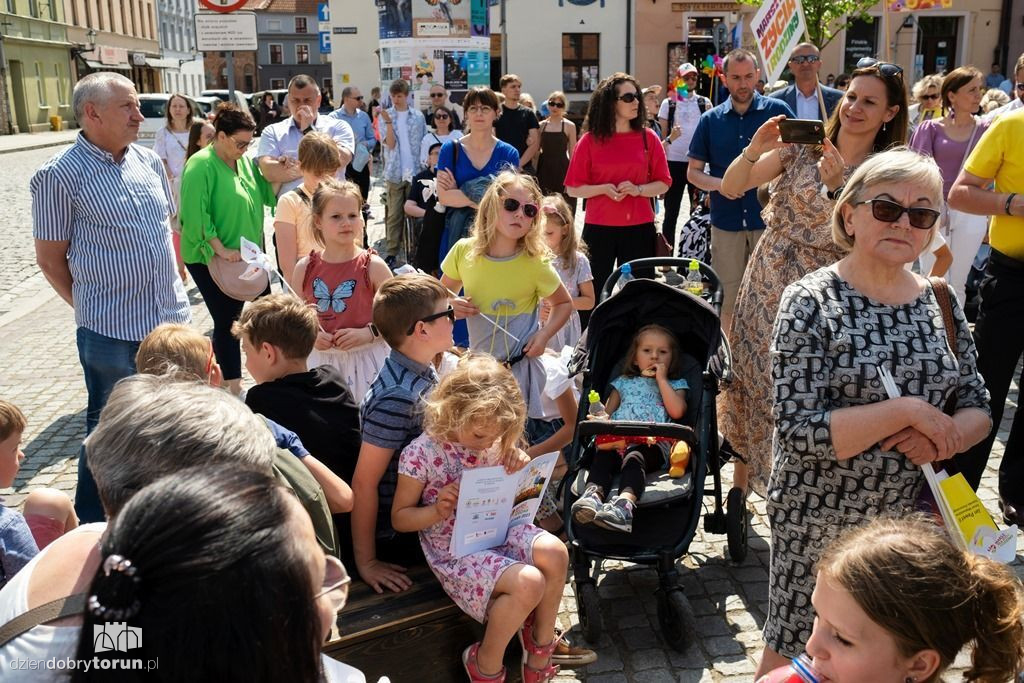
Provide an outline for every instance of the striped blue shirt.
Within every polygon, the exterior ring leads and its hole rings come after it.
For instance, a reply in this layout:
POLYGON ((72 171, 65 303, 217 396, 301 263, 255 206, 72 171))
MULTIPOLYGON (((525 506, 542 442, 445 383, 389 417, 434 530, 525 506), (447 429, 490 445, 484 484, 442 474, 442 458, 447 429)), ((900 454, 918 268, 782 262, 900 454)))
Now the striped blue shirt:
POLYGON ((174 209, 172 195, 160 158, 149 149, 131 143, 119 163, 107 152, 94 145, 80 132, 75 144, 41 166, 30 180, 34 237, 40 240, 69 241, 68 262, 73 282, 72 287, 76 324, 96 333, 121 340, 140 341, 156 326, 165 322, 190 322, 189 302, 176 269, 168 218, 174 209))

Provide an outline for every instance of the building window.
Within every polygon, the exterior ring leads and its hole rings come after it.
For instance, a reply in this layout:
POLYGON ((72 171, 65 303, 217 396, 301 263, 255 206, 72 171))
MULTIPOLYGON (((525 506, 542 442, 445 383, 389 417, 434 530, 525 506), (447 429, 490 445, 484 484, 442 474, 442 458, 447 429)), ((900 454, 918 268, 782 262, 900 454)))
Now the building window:
POLYGON ((29 0, 28 4, 29 10, 29 16, 34 17, 38 17, 39 15, 38 4, 38 0, 29 0))
POLYGON ((567 92, 594 92, 600 79, 599 72, 599 34, 587 33, 585 34, 562 34, 562 80, 563 90, 567 92))
POLYGON ((269 64, 283 64, 283 48, 282 44, 269 44, 269 64))
POLYGON ((267 19, 267 28, 268 32, 281 32, 281 19, 267 19))
POLYGON ((295 33, 299 33, 303 34, 307 33, 307 21, 306 17, 295 17, 295 33))
POLYGON ((57 4, 56 0, 49 0, 48 5, 48 11, 49 17, 51 21, 58 21, 57 10, 57 4))
POLYGON ((70 89, 64 72, 63 65, 59 63, 55 63, 54 68, 58 90, 58 101, 61 106, 68 106, 68 101, 70 93, 70 89))
POLYGON ((308 44, 296 44, 295 48, 296 58, 296 64, 309 64, 309 48, 308 44))
POLYGON ((39 61, 34 63, 39 107, 47 107, 46 95, 46 91, 42 64, 39 61))
POLYGON ((16 0, 6 0, 5 5, 7 13, 16 14, 16 0))
POLYGON ((270 89, 285 89, 285 80, 280 78, 270 78, 270 89))

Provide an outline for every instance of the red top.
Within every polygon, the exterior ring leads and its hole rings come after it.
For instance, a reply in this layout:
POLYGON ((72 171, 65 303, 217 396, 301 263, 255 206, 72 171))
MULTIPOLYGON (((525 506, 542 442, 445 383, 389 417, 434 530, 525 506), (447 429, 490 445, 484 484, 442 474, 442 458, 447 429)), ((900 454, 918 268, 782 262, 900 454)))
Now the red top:
POLYGON ((311 250, 302 285, 302 296, 306 302, 316 305, 320 325, 324 332, 331 334, 340 329, 365 327, 372 319, 372 306, 374 293, 369 273, 369 264, 374 250, 365 250, 350 261, 339 263, 329 263, 324 261, 320 253, 311 250))
MULTIPOLYGON (((663 147, 653 130, 646 128, 639 132, 617 133, 605 141, 598 141, 589 131, 581 137, 573 152, 565 179, 565 186, 570 187, 611 183, 616 185, 627 180, 639 185, 660 181, 670 185, 672 181, 663 147), (641 135, 647 135, 646 153, 641 135)), ((607 226, 630 226, 654 222, 655 218, 650 197, 624 197, 618 202, 603 194, 586 200, 586 223, 607 226)))

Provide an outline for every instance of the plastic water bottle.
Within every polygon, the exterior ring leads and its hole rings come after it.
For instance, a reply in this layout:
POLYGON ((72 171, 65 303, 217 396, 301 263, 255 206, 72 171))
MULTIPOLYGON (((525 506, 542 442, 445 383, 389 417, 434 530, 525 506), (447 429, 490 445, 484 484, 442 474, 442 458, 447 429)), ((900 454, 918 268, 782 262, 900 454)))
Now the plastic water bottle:
POLYGON ((627 263, 621 266, 620 275, 612 291, 613 294, 617 293, 628 282, 635 279, 632 273, 632 269, 631 264, 627 263))
POLYGON ((599 393, 595 390, 591 390, 588 395, 588 400, 589 406, 588 413, 591 417, 598 418, 603 418, 607 416, 607 414, 604 406, 600 399, 599 393))
POLYGON ((819 683, 819 675, 814 669, 810 656, 801 653, 797 658, 793 659, 789 665, 775 669, 759 679, 756 683, 819 683))
POLYGON ((685 280, 685 290, 694 295, 700 297, 704 295, 704 285, 700 270, 700 266, 698 260, 690 260, 688 267, 688 271, 685 280))

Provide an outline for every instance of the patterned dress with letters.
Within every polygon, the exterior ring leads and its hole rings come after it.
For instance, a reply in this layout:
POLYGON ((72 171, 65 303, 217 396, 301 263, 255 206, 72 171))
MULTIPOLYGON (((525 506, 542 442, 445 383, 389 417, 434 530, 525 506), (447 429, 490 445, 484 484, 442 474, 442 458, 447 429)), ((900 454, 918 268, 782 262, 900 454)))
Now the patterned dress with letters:
POLYGON ((767 645, 788 658, 802 653, 815 619, 810 600, 815 581, 814 568, 824 548, 844 529, 883 515, 899 515, 913 509, 924 481, 921 469, 899 452, 882 450, 878 445, 849 459, 838 460, 832 442, 831 411, 886 400, 877 367, 887 366, 903 396, 915 396, 941 408, 950 392, 957 392, 958 409, 976 407, 988 412, 988 393, 976 368, 976 350, 966 321, 950 289, 957 332, 956 357, 948 349, 942 314, 931 287, 910 303, 894 306, 875 302, 856 291, 830 267, 816 270, 785 289, 775 326, 770 357, 775 394, 773 460, 767 506, 771 528, 769 609, 763 635, 767 645))

